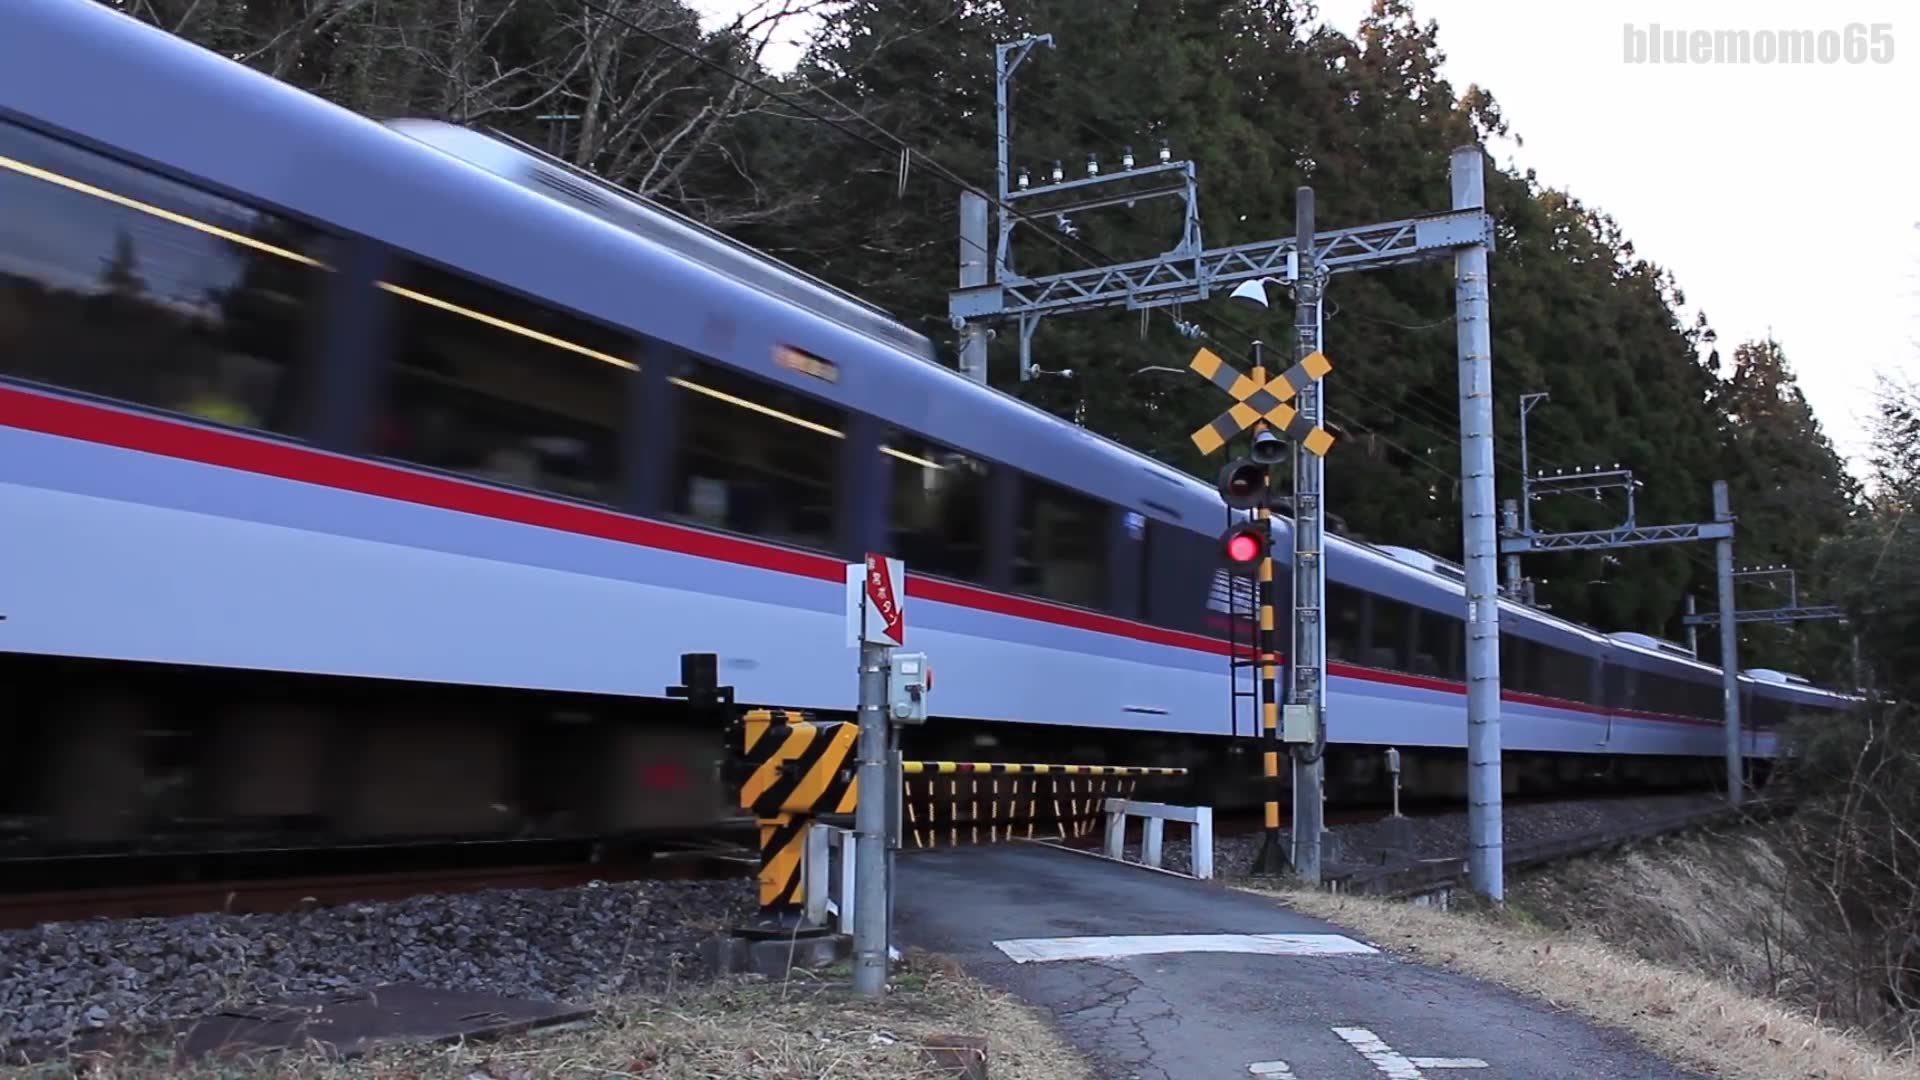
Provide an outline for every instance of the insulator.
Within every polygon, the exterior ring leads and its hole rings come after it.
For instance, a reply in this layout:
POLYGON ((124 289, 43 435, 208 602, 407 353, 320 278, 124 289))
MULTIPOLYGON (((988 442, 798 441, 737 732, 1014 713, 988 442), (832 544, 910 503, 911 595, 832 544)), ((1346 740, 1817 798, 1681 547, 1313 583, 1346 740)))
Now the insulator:
POLYGON ((1162 139, 1158 151, 1158 155, 1160 163, 1166 163, 1170 161, 1170 147, 1167 139, 1162 139))
POLYGON ((1087 157, 1086 166, 1087 176, 1092 177, 1097 176, 1099 172, 1099 167, 1096 155, 1090 152, 1087 157))
POLYGON ((1024 167, 1019 170, 1017 180, 1017 185, 1020 190, 1026 190, 1029 186, 1029 177, 1028 170, 1024 167))
POLYGON ((1123 158, 1122 156, 1123 169, 1130 170, 1134 167, 1134 157, 1130 146, 1123 147, 1123 158))
POLYGON ((1056 160, 1053 166, 1051 176, 1054 183, 1059 183, 1063 181, 1064 174, 1061 162, 1056 160))

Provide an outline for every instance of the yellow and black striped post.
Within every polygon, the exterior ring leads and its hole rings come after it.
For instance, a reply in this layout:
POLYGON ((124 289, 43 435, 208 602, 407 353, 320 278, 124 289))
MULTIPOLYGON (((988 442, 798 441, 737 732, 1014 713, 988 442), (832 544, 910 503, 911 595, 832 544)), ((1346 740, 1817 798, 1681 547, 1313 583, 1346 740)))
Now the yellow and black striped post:
MULTIPOLYGON (((1265 841, 1256 868, 1268 872, 1277 871, 1280 853, 1284 850, 1280 840, 1279 777, 1279 705, 1277 691, 1277 669, 1274 559, 1270 539, 1271 498, 1263 498, 1252 512, 1265 542, 1258 570, 1256 601, 1259 619, 1256 639, 1259 667, 1259 694, 1263 739, 1262 769, 1266 796, 1264 803, 1265 841)), ((1264 388, 1267 379, 1261 345, 1257 340, 1253 346, 1253 381, 1264 388)), ((1255 437, 1268 426, 1263 420, 1254 427, 1255 437)))
POLYGON ((808 829, 816 815, 852 813, 858 800, 857 780, 852 759, 858 736, 858 725, 846 722, 816 722, 804 711, 752 709, 742 717, 743 747, 747 775, 741 787, 740 805, 758 818, 760 858, 759 899, 761 921, 784 925, 797 922, 806 899, 804 856, 808 829))

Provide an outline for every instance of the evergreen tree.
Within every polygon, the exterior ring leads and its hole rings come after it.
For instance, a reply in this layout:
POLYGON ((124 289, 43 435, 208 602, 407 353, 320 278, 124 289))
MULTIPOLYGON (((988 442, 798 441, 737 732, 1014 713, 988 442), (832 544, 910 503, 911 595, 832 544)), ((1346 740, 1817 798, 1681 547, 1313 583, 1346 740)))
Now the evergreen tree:
MULTIPOLYGON (((1082 176, 1090 152, 1110 171, 1128 146, 1139 163, 1155 160, 1162 140, 1198 168, 1204 244, 1211 248, 1292 235, 1295 188, 1314 187, 1321 229, 1410 218, 1447 207, 1449 153, 1509 130, 1492 91, 1447 80, 1442 29, 1404 0, 1379 0, 1353 36, 1319 26, 1309 3, 1263 0, 853 0, 837 5, 785 90, 847 131, 830 130, 567 0, 402 0, 364 7, 157 0, 142 9, 231 54, 357 110, 493 124, 661 198, 880 305, 929 336, 951 364, 955 337, 945 314, 956 276, 958 194, 943 172, 988 188, 995 154, 994 44, 1034 32, 1055 35, 1018 69, 1012 112, 1013 165, 1041 184, 1057 160, 1069 177, 1082 176), (561 111, 584 117, 562 133, 531 118, 561 111)), ((1845 522, 1852 493, 1773 344, 1738 349, 1724 384, 1700 358, 1715 342, 1710 323, 1676 316, 1686 301, 1671 271, 1638 257, 1620 225, 1570 192, 1545 188, 1531 173, 1489 168, 1486 188, 1498 239, 1491 261, 1496 456, 1501 497, 1519 496, 1516 409, 1522 392, 1552 395, 1529 419, 1535 467, 1629 466, 1644 483, 1635 500, 1641 524, 1706 520, 1713 479, 1732 478, 1742 561, 1801 562, 1819 537, 1845 522)), ((1336 277, 1325 303, 1329 419, 1342 438, 1327 461, 1329 509, 1351 535, 1459 557, 1460 451, 1451 277, 1444 262, 1336 277)), ((1203 330, 1208 345, 1244 369, 1256 338, 1276 371, 1292 361, 1291 302, 1277 291, 1266 313, 1237 310, 1225 298, 1142 313, 1115 309, 1047 317, 1032 340, 1037 367, 1074 374, 1017 380, 1018 329, 1005 321, 990 349, 993 383, 1043 408, 1205 478, 1216 469, 1187 440, 1225 401, 1182 369, 1198 343, 1177 331, 1176 318, 1203 330)), ((1600 626, 1679 636, 1683 594, 1712 595, 1706 547, 1673 546, 1529 557, 1526 569, 1555 613, 1600 626)), ((1015 272, 1029 277, 1157 256, 1183 235, 1181 200, 1157 197, 1061 217, 1045 195, 1021 200, 1010 252, 1015 272)), ((621 11, 722 66, 760 78, 753 27, 704 36, 680 0, 606 0, 621 11)), ((1535 506, 1535 526, 1548 532, 1622 524, 1623 503, 1556 498, 1535 506)), ((1820 629, 1769 642, 1756 636, 1755 654, 1802 666, 1785 643, 1815 641, 1820 629)))

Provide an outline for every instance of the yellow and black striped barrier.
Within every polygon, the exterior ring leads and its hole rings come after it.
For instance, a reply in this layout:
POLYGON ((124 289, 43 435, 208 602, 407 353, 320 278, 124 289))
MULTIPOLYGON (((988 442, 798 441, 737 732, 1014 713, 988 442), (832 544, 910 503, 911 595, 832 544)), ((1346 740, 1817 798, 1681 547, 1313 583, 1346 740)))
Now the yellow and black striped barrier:
POLYGON ((1065 840, 1090 835, 1099 824, 1106 798, 1131 798, 1140 778, 1185 776, 1186 768, 1163 767, 940 761, 906 761, 902 762, 903 842, 910 837, 915 848, 1028 838, 1043 830, 1065 840))
MULTIPOLYGON (((1186 776, 1188 769, 1173 767, 949 761, 903 761, 901 843, 910 835, 914 848, 1034 837, 1040 831, 1063 838, 1088 836, 1098 827, 1106 798, 1131 798, 1140 779, 1186 776)), ((852 815, 858 803, 857 760, 858 725, 847 721, 819 721, 801 710, 754 708, 739 718, 739 805, 757 818, 760 855, 759 896, 761 920, 782 924, 800 917, 807 900, 805 858, 809 828, 820 815, 852 815)))
POLYGON ((857 776, 854 760, 858 726, 848 722, 816 722, 804 711, 752 709, 742 717, 746 777, 741 788, 740 805, 758 818, 760 855, 759 900, 764 917, 797 913, 805 902, 803 857, 808 829, 814 816, 853 813, 857 800, 857 776))
POLYGON ((999 763, 943 761, 903 761, 903 772, 909 775, 927 774, 982 773, 1005 775, 1044 775, 1053 774, 1073 776, 1118 777, 1178 776, 1187 774, 1186 768, 1126 766, 999 763))

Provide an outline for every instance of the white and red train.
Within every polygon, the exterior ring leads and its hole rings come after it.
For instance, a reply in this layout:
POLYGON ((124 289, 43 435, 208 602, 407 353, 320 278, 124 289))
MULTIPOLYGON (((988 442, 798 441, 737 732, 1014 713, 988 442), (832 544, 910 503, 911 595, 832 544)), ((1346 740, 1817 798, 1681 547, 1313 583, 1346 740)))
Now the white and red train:
MULTIPOLYGON (((117 838, 160 821, 297 823, 357 835, 679 827, 721 815, 716 732, 689 729, 666 694, 683 652, 714 652, 741 701, 834 712, 850 708, 857 683, 842 628, 843 564, 873 550, 905 558, 910 643, 940 670, 934 722, 915 734, 925 754, 1208 764, 1252 776, 1250 715, 1233 731, 1217 537, 1227 514, 1210 486, 960 376, 886 313, 681 217, 492 137, 444 125, 367 120, 89 0, 12 0, 0 38, 0 699, 0 811, 67 839, 117 838)), ((1513 783, 1554 783, 1602 766, 1718 762, 1719 671, 1644 637, 1603 634, 1517 605, 1502 606, 1503 734, 1513 783)), ((1381 746, 1428 756, 1430 785, 1452 786, 1465 736, 1459 575, 1416 553, 1335 539, 1329 546, 1330 783, 1368 776, 1381 746)), ((1775 673, 1743 675, 1749 753, 1766 759, 1789 711, 1846 708, 1848 698, 1775 673)))

